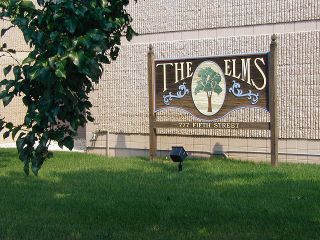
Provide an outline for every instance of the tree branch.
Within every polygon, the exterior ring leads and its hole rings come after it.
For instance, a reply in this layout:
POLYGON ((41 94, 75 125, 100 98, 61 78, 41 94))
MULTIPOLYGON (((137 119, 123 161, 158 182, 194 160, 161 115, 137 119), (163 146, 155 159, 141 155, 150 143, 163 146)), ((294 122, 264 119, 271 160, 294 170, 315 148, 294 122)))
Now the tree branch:
MULTIPOLYGON (((16 61, 16 62, 19 66, 23 66, 21 64, 17 59, 17 58, 14 57, 11 52, 6 51, 2 51, 4 52, 8 54, 9 54, 9 55, 12 59, 16 61)), ((3 55, 1 56, 5 56, 7 55, 3 55)))
POLYGON ((10 19, 6 19, 3 17, 4 18, 0 17, 0 19, 4 21, 11 22, 11 20, 10 19))

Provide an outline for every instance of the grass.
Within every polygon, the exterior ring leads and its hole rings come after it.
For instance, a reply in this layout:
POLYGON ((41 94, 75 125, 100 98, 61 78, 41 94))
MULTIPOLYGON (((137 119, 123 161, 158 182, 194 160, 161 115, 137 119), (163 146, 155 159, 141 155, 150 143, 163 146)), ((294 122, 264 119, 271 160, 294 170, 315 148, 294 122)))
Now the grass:
POLYGON ((204 160, 187 160, 181 173, 177 173, 177 166, 169 161, 161 160, 151 162, 141 158, 107 158, 77 153, 56 153, 54 158, 46 162, 38 177, 24 175, 15 150, 0 149, 0 240, 35 239, 161 239, 211 239, 246 239, 288 239, 293 240, 320 239, 320 166, 292 164, 282 164, 277 168, 273 168, 267 164, 259 164, 218 159, 204 160))

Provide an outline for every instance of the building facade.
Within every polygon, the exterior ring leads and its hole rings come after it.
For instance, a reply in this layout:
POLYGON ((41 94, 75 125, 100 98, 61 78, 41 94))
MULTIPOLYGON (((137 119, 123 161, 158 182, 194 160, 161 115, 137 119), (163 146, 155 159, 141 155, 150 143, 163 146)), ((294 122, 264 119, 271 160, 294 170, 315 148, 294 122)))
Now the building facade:
MULTIPOLYGON (((213 0, 149 0, 131 4, 128 9, 134 20, 133 27, 140 34, 130 42, 123 41, 119 57, 116 62, 106 66, 101 82, 96 88, 91 97, 94 106, 92 110, 96 121, 86 126, 86 148, 88 152, 112 156, 148 156, 149 148, 149 109, 147 55, 149 43, 153 45, 156 59, 197 57, 265 52, 269 50, 271 35, 276 34, 278 39, 277 82, 277 97, 279 121, 279 162, 320 163, 320 2, 316 0, 227 0, 223 1, 213 0)), ((223 153, 229 157, 243 160, 270 161, 270 132, 263 130, 217 130, 163 129, 157 131, 158 137, 157 147, 159 156, 167 156, 172 146, 181 145, 192 155, 206 157, 223 153)), ((240 122, 269 121, 269 113, 263 110, 247 108, 234 111, 219 121, 228 122, 240 122)), ((178 109, 170 109, 157 113, 157 121, 196 121, 192 115, 178 109)), ((23 109, 18 99, 5 109, 0 108, 1 113, 16 121, 21 121, 23 109)), ((23 44, 22 36, 17 31, 14 36, 10 34, 3 40, 12 43, 18 50, 21 57, 25 56, 28 50, 23 44)), ((8 63, 1 60, 2 67, 8 63)))

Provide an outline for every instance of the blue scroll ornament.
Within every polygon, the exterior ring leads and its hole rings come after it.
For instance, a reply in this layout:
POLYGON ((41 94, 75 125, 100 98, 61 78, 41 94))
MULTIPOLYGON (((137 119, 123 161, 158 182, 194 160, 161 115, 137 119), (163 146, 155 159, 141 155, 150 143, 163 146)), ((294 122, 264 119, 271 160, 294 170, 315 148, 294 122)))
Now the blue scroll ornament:
POLYGON ((173 95, 170 91, 168 95, 163 95, 164 104, 168 106, 170 105, 170 103, 174 98, 179 99, 183 98, 186 94, 189 94, 189 89, 184 85, 187 83, 184 83, 178 87, 179 91, 177 91, 176 95, 173 95))
POLYGON ((259 98, 259 93, 253 93, 250 89, 248 93, 243 93, 243 90, 239 88, 241 88, 241 87, 240 83, 237 83, 234 79, 233 81, 233 85, 230 89, 229 87, 229 92, 234 94, 237 97, 247 97, 249 101, 250 100, 251 100, 251 104, 254 105, 258 102, 259 98))

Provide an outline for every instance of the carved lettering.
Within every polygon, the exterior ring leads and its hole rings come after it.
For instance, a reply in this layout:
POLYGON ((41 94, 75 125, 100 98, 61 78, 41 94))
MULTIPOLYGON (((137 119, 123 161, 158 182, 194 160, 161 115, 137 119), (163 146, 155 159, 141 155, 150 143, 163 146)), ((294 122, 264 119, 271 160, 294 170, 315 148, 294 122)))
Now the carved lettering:
POLYGON ((266 76, 261 67, 258 63, 259 60, 263 65, 267 65, 266 64, 264 60, 264 58, 256 58, 254 62, 256 67, 261 74, 261 75, 263 79, 263 85, 260 87, 258 87, 255 83, 253 79, 252 82, 252 83, 254 87, 258 90, 263 90, 266 86, 267 81, 266 76))
POLYGON ((230 68, 230 65, 229 65, 231 62, 231 60, 224 60, 225 62, 225 75, 227 76, 231 76, 232 72, 230 68))
POLYGON ((233 68, 233 72, 232 77, 239 79, 241 78, 241 74, 239 73, 238 77, 236 74, 236 59, 232 59, 233 68))
POLYGON ((157 64, 156 67, 161 66, 163 66, 163 87, 164 85, 163 90, 164 93, 167 89, 166 85, 167 83, 167 70, 166 66, 168 65, 169 66, 173 66, 173 64, 171 63, 165 63, 161 64, 157 64))
POLYGON ((181 63, 175 63, 175 83, 179 82, 179 81, 184 79, 184 62, 179 62, 181 63), (179 79, 179 73, 180 71, 180 76, 181 76, 179 79), (180 69, 178 65, 180 64, 180 69))
POLYGON ((241 59, 242 65, 242 81, 247 81, 248 84, 251 85, 251 58, 246 58, 248 59, 241 59))
POLYGON ((186 63, 187 67, 187 74, 186 78, 192 77, 193 76, 192 67, 191 69, 192 65, 192 62, 188 62, 186 63))

